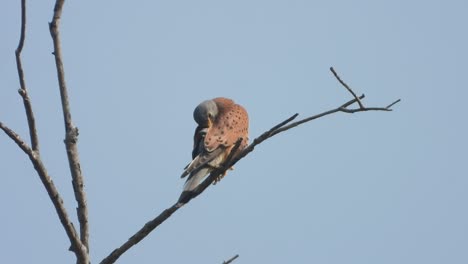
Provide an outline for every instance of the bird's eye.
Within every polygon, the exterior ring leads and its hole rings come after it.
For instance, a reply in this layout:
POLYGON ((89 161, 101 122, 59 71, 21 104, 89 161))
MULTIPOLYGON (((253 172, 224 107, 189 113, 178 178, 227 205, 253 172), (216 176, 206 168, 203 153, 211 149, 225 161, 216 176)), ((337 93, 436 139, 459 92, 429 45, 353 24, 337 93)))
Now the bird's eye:
POLYGON ((210 111, 208 114, 208 118, 212 119, 213 117, 213 115, 210 111))

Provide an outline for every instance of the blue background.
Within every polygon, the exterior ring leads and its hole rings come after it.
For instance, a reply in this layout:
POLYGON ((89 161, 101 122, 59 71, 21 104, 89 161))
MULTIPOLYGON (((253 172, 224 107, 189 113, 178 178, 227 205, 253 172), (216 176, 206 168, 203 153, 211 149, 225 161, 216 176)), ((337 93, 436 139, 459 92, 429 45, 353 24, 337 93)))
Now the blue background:
MULTIPOLYGON (((297 111, 303 117, 334 108, 352 98, 327 69, 333 65, 343 79, 358 93, 366 93, 365 105, 384 106, 402 97, 394 112, 369 112, 350 115, 341 113, 312 122, 268 140, 235 167, 223 181, 183 208, 120 259, 118 263, 219 263, 237 254, 241 256, 234 263, 468 263, 467 162, 467 45, 468 5, 466 1, 298 1, 87 1, 66 2, 61 27, 65 69, 74 121, 80 130, 79 146, 88 197, 92 262, 97 263, 147 222, 176 201, 184 182, 178 177, 191 157, 192 137, 195 126, 192 116, 193 108, 203 100, 219 96, 231 97, 250 111, 251 139, 297 111)), ((4 263, 74 263, 74 255, 67 251, 69 242, 44 189, 29 160, 9 138, 2 133, 0 137, 0 209, 0 253, 4 263)), ((23 58, 26 80, 36 115, 43 159, 77 227, 74 200, 63 141, 64 131, 48 24, 52 17, 53 1, 28 1, 28 26, 23 58)), ((20 3, 12 0, 0 3, 0 119, 28 140, 27 124, 20 96, 14 56, 20 33, 20 3)))

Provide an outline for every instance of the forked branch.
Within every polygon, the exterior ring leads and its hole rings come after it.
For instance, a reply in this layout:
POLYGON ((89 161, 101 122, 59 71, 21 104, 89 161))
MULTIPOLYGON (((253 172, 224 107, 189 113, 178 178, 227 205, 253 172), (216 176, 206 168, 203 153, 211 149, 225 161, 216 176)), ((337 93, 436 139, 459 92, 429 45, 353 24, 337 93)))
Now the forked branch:
MULTIPOLYGON (((122 245, 114 250, 105 258, 99 263, 103 264, 108 264, 113 263, 124 253, 129 249, 138 243, 148 235, 156 228, 170 217, 173 213, 199 195, 221 175, 227 170, 254 150, 255 147, 264 141, 278 134, 310 121, 339 112, 350 113, 369 111, 392 111, 391 107, 401 100, 397 100, 386 107, 365 107, 360 100, 364 99, 364 94, 358 97, 348 85, 341 80, 333 68, 330 68, 335 77, 350 93, 354 98, 334 109, 326 111, 322 113, 308 117, 293 123, 290 123, 297 118, 298 114, 292 116, 281 122, 262 134, 258 137, 254 139, 252 143, 237 155, 230 154, 224 163, 220 168, 213 170, 210 174, 194 191, 192 196, 188 198, 186 203, 176 203, 164 211, 155 218, 148 222, 122 245), (357 102, 359 108, 348 108, 357 102)), ((238 140, 231 152, 235 154, 240 145, 241 140, 238 140)))
MULTIPOLYGON (((0 129, 17 144, 30 159, 44 186, 69 239, 71 244, 71 249, 75 254, 77 258, 77 262, 81 264, 89 264, 89 255, 87 251, 87 235, 85 239, 81 239, 74 227, 66 210, 60 194, 54 184, 41 159, 39 145, 39 140, 33 111, 31 102, 26 85, 24 71, 22 66, 21 55, 24 46, 26 35, 26 0, 21 0, 21 28, 20 37, 17 49, 15 51, 16 62, 20 87, 18 91, 23 101, 27 118, 31 143, 31 147, 14 131, 0 121, 0 129)), ((55 60, 61 62, 60 47, 56 45, 59 41, 58 32, 58 20, 59 20, 64 1, 57 1, 54 10, 54 17, 52 22, 54 39, 54 54, 58 55, 55 60)), ((86 215, 86 221, 80 221, 81 233, 85 230, 87 234, 87 216, 86 210, 82 210, 81 215, 86 215), (86 223, 85 229, 82 224, 82 222, 86 223)), ((60 63, 56 68, 60 68, 59 81, 64 84, 63 65, 60 63)), ((85 198, 80 198, 80 201, 86 202, 85 198)), ((61 89, 66 89, 64 85, 61 85, 61 89)), ((80 217, 80 210, 78 216, 80 217)))

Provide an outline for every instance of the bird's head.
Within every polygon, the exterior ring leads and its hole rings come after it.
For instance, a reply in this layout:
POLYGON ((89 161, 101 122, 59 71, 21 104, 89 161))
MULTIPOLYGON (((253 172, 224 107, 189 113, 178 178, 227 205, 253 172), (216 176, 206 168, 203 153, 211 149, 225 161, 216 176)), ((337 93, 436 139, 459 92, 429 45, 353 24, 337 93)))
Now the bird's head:
POLYGON ((194 118, 194 119, 200 127, 208 128, 211 127, 218 114, 218 107, 216 103, 212 100, 206 100, 198 105, 195 109, 193 114, 194 118))

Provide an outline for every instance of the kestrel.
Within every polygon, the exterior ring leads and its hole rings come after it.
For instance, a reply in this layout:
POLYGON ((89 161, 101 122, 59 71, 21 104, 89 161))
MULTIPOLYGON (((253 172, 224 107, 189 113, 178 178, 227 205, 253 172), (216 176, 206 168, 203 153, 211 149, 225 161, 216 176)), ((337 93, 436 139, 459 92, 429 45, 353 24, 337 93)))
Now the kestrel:
MULTIPOLYGON (((181 177, 189 176, 184 186, 183 192, 178 201, 183 202, 190 196, 189 193, 193 191, 210 172, 222 165, 239 138, 243 138, 237 152, 241 152, 248 144, 248 130, 249 124, 248 115, 245 109, 232 100, 227 98, 220 97, 200 103, 195 109, 193 115, 194 119, 198 125, 195 130, 194 137, 194 142, 192 154, 192 160, 186 167, 181 177)), ((215 183, 221 179, 223 176, 215 180, 215 183)))

